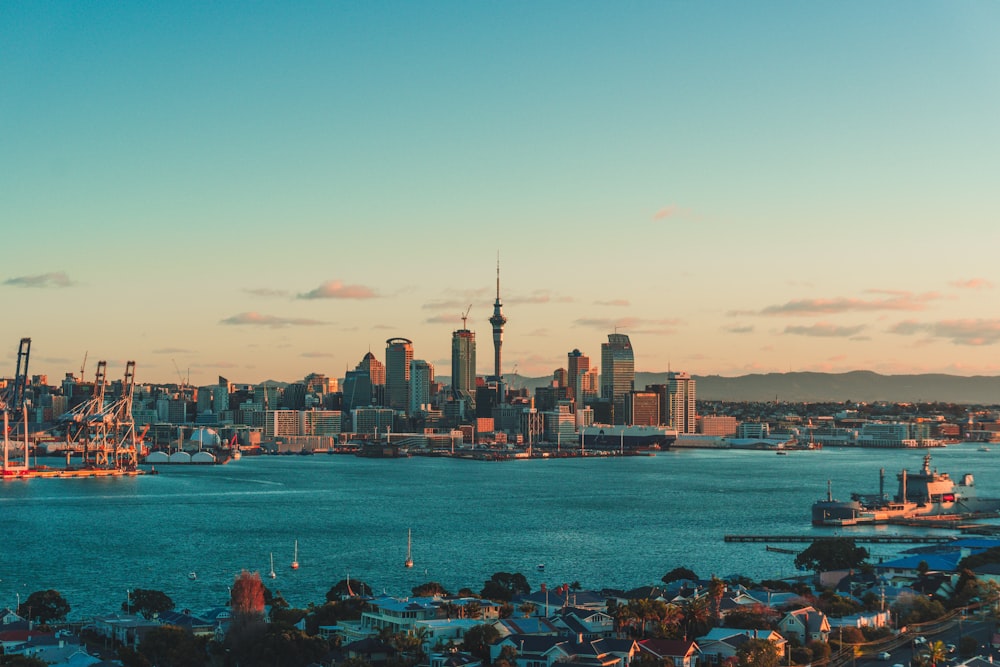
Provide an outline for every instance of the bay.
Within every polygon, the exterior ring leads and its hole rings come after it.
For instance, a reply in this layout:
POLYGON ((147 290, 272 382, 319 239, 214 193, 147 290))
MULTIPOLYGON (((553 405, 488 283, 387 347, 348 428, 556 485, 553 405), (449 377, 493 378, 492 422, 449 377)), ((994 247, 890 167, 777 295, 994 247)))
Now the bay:
MULTIPOLYGON (((329 587, 348 576, 366 581, 377 591, 405 597, 415 585, 436 580, 453 592, 465 585, 478 591, 494 571, 523 572, 533 587, 578 582, 586 589, 654 584, 673 567, 689 567, 701 576, 743 574, 756 580, 794 575, 793 555, 767 552, 762 544, 723 543, 725 534, 811 534, 903 533, 917 530, 892 526, 836 530, 810 526, 810 505, 825 494, 830 479, 836 498, 878 489, 878 468, 885 467, 888 489, 895 490, 895 472, 920 467, 925 450, 826 449, 775 456, 772 451, 678 450, 660 452, 655 456, 477 462, 425 457, 383 460, 329 455, 247 457, 223 466, 162 466, 156 476, 107 479, 33 479, 0 485, 0 607, 13 605, 32 591, 55 588, 69 601, 76 621, 118 609, 133 588, 163 590, 181 607, 197 611, 225 603, 233 577, 243 569, 267 573, 272 552, 278 577, 264 582, 295 606, 323 603, 329 587), (403 568, 408 528, 412 531, 414 568, 403 568), (300 570, 289 568, 296 539, 300 570)), ((957 478, 968 471, 975 474, 979 496, 1000 497, 1000 453, 981 452, 972 444, 931 450, 932 466, 957 478)), ((891 557, 907 546, 869 546, 876 559, 891 557)))

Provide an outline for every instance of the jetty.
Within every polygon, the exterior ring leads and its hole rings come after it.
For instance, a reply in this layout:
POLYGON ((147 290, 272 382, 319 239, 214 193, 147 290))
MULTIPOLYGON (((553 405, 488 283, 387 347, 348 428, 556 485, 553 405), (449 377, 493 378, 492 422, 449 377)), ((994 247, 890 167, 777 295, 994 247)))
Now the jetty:
POLYGON ((884 544, 942 544, 952 542, 957 538, 952 536, 938 535, 816 535, 809 534, 801 535, 761 535, 729 534, 724 536, 724 541, 728 543, 808 543, 816 541, 838 539, 849 539, 861 543, 884 544))

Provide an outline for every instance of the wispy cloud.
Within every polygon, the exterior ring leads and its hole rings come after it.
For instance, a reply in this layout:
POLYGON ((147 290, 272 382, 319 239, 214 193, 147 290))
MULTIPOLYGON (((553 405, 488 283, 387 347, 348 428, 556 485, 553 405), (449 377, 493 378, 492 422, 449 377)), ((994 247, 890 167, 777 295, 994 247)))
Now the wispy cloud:
POLYGON ((675 333, 677 325, 683 322, 677 319, 649 319, 633 317, 613 318, 583 318, 575 320, 574 325, 599 329, 606 331, 620 330, 624 333, 664 334, 675 333))
MULTIPOLYGON (((893 292, 878 290, 869 290, 869 293, 886 294, 885 298, 864 299, 843 297, 793 300, 785 303, 766 307, 756 314, 767 316, 783 315, 804 316, 826 315, 853 312, 894 311, 917 311, 924 310, 928 302, 942 298, 940 294, 932 292, 920 294, 914 294, 906 292, 893 292)), ((748 314, 744 312, 733 312, 732 315, 748 314)))
POLYGON ((611 300, 602 300, 594 301, 594 305, 605 306, 626 307, 630 305, 630 302, 626 299, 613 299, 611 300))
POLYGON ((745 334, 754 332, 754 327, 751 325, 731 325, 733 326, 723 327, 723 330, 729 333, 738 334, 745 334))
POLYGON ((458 315, 441 313, 426 319, 425 322, 429 324, 457 324, 461 322, 461 317, 458 315))
POLYGON ((991 289, 994 287, 993 283, 983 278, 974 278, 969 280, 959 281, 953 281, 949 283, 952 287, 960 289, 976 290, 991 289))
POLYGON ((256 296, 271 298, 286 298, 290 296, 290 292, 288 290, 267 288, 247 288, 242 290, 244 292, 256 296))
POLYGON ((503 298, 504 303, 516 305, 537 304, 544 304, 552 302, 559 303, 569 303, 573 302, 573 298, 568 296, 553 295, 549 290, 536 290, 528 295, 514 295, 503 298))
POLYGON ((653 220, 660 221, 675 218, 680 218, 697 219, 698 216, 693 213, 690 209, 680 207, 675 204, 670 204, 653 213, 653 220))
POLYGON ((965 319, 963 320, 945 320, 936 322, 922 323, 910 320, 898 323, 889 329, 890 333, 902 335, 911 335, 924 334, 932 338, 946 339, 957 345, 980 346, 992 345, 1000 341, 1000 320, 994 319, 987 320, 981 319, 965 319))
POLYGON ((29 276, 22 276, 9 278, 2 283, 9 286, 27 288, 63 288, 72 286, 76 283, 70 279, 66 273, 61 271, 29 276))
POLYGON ((290 318, 264 314, 253 312, 243 312, 220 321, 221 324, 232 325, 246 325, 267 326, 275 328, 290 326, 314 326, 326 324, 326 323, 318 320, 303 318, 290 318))
POLYGON ((162 348, 156 349, 151 352, 154 354, 179 354, 183 353, 186 354, 193 353, 195 351, 183 348, 178 348, 168 347, 166 348, 162 348))
POLYGON ((858 334, 864 329, 864 325, 852 326, 839 326, 828 323, 818 323, 810 326, 787 326, 784 330, 785 334, 815 337, 838 338, 849 338, 858 334))
POLYGON ((339 281, 335 280, 326 282, 311 291, 299 294, 297 298, 304 299, 370 299, 379 297, 375 291, 366 286, 360 285, 345 285, 339 281))

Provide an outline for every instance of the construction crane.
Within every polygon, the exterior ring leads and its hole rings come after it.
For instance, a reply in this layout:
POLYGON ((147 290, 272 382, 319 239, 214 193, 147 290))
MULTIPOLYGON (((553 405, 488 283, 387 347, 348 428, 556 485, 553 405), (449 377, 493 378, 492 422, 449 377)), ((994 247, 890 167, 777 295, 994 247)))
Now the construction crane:
POLYGON ((466 324, 470 310, 471 310, 472 304, 469 305, 469 306, 461 317, 463 325, 463 327, 462 325, 463 330, 467 330, 467 326, 466 324))
POLYGON ((80 377, 80 381, 82 382, 85 375, 85 370, 87 359, 90 350, 86 350, 81 366, 80 377))

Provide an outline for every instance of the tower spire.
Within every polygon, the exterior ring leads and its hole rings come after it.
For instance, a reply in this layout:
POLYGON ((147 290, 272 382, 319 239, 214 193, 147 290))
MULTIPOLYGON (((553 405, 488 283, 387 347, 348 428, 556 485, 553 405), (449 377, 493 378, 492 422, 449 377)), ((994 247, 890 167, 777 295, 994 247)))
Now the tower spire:
POLYGON ((496 279, 497 291, 494 306, 493 314, 489 320, 492 326, 495 357, 495 362, 494 375, 499 384, 502 377, 502 358, 501 353, 503 333, 503 328, 507 321, 502 311, 502 303, 500 295, 500 272, 499 251, 497 257, 497 275, 496 279))

